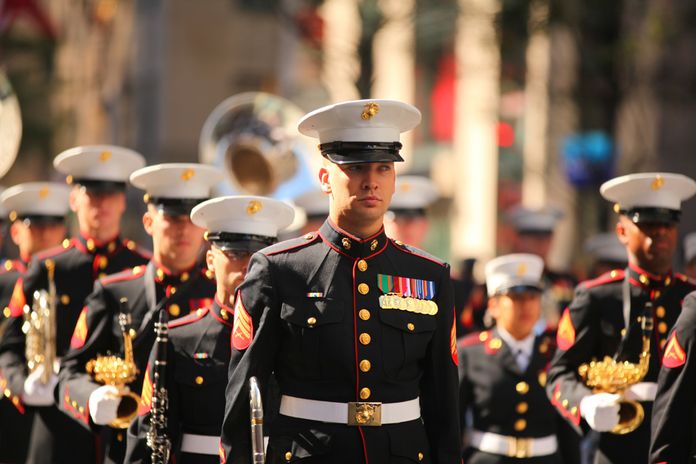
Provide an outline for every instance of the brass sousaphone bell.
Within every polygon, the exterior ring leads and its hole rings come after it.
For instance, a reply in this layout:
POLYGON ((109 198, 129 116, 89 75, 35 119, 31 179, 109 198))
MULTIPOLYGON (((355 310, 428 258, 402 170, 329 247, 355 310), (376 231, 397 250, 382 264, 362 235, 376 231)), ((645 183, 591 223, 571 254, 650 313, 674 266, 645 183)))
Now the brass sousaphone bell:
POLYGON ((310 172, 314 180, 322 157, 310 155, 316 150, 311 142, 297 131, 296 124, 303 114, 302 110, 290 102, 280 97, 262 92, 248 92, 232 96, 220 103, 207 118, 202 129, 199 144, 199 158, 202 163, 210 164, 224 169, 232 183, 235 193, 270 196, 277 192, 279 187, 296 181, 303 182, 299 178, 303 171, 310 172))

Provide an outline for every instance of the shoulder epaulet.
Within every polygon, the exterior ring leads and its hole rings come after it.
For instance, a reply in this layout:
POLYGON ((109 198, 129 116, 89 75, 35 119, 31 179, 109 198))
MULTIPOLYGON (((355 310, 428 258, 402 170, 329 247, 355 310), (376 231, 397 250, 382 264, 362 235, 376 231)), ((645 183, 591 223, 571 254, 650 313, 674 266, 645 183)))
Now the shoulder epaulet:
POLYGON ((392 242, 397 249, 405 252, 419 257, 433 262, 441 266, 447 266, 447 263, 439 258, 424 251, 416 247, 409 245, 405 244, 399 240, 388 239, 392 242))
POLYGON ((38 253, 35 256, 36 259, 40 261, 48 258, 56 256, 74 247, 75 246, 73 240, 65 239, 61 245, 54 247, 48 249, 38 253))
POLYGON ((108 276, 101 279, 100 282, 105 285, 121 281, 131 280, 139 277, 143 275, 145 271, 145 266, 141 265, 142 266, 136 266, 130 269, 125 270, 108 276))
POLYGON ((682 273, 675 273, 674 276, 678 279, 693 286, 696 286, 696 280, 682 273))
POLYGON ((604 284, 618 281, 623 279, 625 274, 625 270, 617 269, 605 273, 598 277, 594 279, 588 280, 581 283, 582 286, 586 288, 590 288, 598 286, 604 284))
POLYGON ((306 246, 315 242, 319 238, 319 234, 316 232, 310 232, 301 237, 291 239, 276 243, 259 251, 266 256, 277 254, 306 246))
POLYGON ((152 254, 150 251, 139 245, 135 241, 128 239, 124 239, 122 243, 127 249, 139 254, 143 257, 149 260, 152 258, 152 254))
POLYGON ((209 308, 205 307, 204 308, 200 308, 183 317, 177 319, 169 322, 168 325, 169 328, 173 328, 192 323, 201 319, 209 312, 209 308))
POLYGON ((478 344, 484 343, 490 336, 490 331, 486 330, 487 331, 476 332, 466 335, 458 340, 458 347, 461 348, 478 344))

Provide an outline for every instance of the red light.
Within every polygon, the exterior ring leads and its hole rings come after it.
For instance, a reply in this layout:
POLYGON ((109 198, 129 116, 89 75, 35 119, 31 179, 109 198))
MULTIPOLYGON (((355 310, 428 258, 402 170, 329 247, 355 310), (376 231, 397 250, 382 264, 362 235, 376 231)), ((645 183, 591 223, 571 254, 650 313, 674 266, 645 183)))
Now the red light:
POLYGON ((514 143, 515 138, 514 129, 509 123, 502 122, 498 122, 496 128, 497 138, 497 142, 499 147, 507 148, 511 147, 514 143))

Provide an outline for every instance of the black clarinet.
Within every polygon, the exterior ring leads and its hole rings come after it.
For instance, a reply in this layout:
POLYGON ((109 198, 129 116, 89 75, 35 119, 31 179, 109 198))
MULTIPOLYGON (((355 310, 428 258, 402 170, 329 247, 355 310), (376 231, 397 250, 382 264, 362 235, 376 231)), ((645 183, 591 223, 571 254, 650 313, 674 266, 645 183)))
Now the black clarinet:
POLYGON ((168 331, 166 311, 160 309, 159 319, 155 326, 156 339, 155 344, 156 353, 153 380, 151 409, 150 414, 150 427, 146 436, 146 442, 151 451, 151 463, 156 464, 168 464, 171 447, 171 441, 167 434, 167 421, 168 395, 166 387, 166 376, 168 331))

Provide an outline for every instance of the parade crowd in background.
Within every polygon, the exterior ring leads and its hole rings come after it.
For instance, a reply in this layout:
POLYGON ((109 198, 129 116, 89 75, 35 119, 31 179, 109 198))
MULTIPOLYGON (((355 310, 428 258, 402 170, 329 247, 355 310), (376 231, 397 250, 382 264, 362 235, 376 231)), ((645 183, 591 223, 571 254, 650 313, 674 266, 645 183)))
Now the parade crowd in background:
POLYGON ((475 282, 470 259, 456 275, 444 261, 422 249, 428 230, 429 207, 438 199, 438 189, 428 177, 396 174, 395 165, 411 155, 401 151, 400 135, 420 124, 421 113, 412 105, 390 100, 359 100, 322 107, 297 120, 299 132, 319 141, 317 186, 288 202, 260 195, 214 196, 226 173, 216 166, 193 163, 146 164, 143 155, 121 146, 103 145, 73 147, 57 155, 52 164, 68 183, 32 182, 8 187, 0 194, 5 240, 16 244, 19 258, 5 260, 0 275, 0 463, 451 463, 688 463, 696 457, 696 292, 696 235, 686 235, 683 258, 676 255, 682 204, 696 193, 696 182, 680 173, 630 173, 604 182, 599 192, 616 215, 614 228, 588 241, 585 250, 593 264, 587 281, 549 267, 547 259, 556 225, 564 213, 551 208, 532 210, 518 206, 503 215, 515 232, 511 252, 484 263, 485 282, 475 282), (146 208, 141 222, 152 243, 138 244, 120 234, 128 188, 142 191, 146 208), (76 218, 78 233, 67 237, 66 218, 69 213, 76 218))

